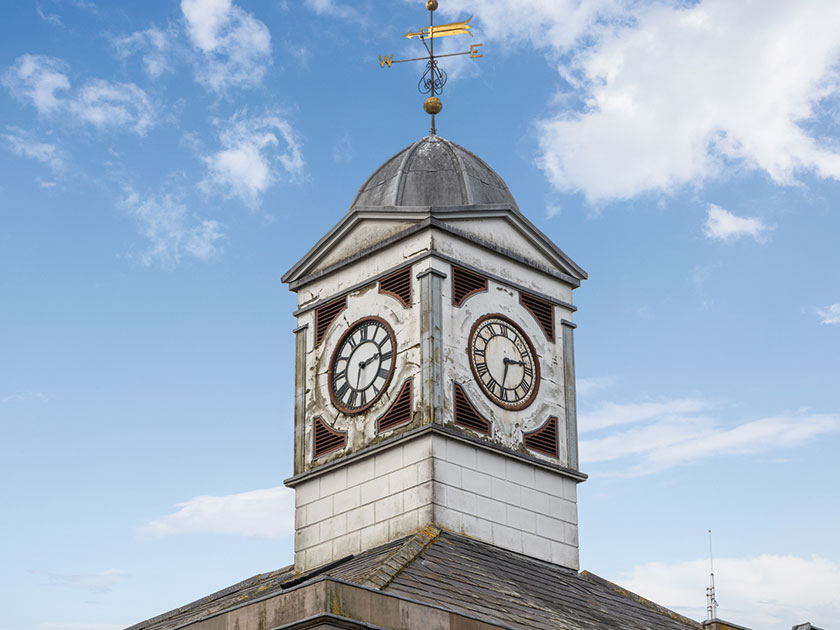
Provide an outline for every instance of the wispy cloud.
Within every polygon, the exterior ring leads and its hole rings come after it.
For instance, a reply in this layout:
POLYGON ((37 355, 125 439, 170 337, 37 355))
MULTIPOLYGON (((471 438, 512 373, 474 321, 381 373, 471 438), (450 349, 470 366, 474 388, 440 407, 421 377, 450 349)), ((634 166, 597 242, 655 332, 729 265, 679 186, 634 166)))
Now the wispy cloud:
POLYGON ((233 534, 258 538, 281 538, 291 535, 294 530, 294 492, 283 486, 224 496, 199 496, 177 505, 178 511, 151 521, 140 529, 141 536, 154 538, 179 534, 202 533, 233 534))
POLYGON ((114 585, 126 579, 129 575, 126 571, 115 569, 110 569, 98 573, 88 574, 72 574, 42 573, 45 585, 87 590, 93 592, 109 592, 114 585))
POLYGON ((45 13, 40 5, 36 5, 36 10, 37 14, 42 20, 46 22, 60 27, 64 26, 60 18, 57 14, 53 13, 45 13))
POLYGON ((199 186, 206 192, 221 190, 228 197, 236 197, 252 207, 258 206, 262 194, 273 184, 285 175, 286 179, 296 179, 302 176, 305 167, 300 140, 289 122, 277 114, 270 113, 263 116, 248 117, 246 111, 240 111, 227 121, 218 123, 220 129, 219 138, 222 149, 203 157, 208 172, 199 186))
POLYGON ((709 238, 726 242, 746 237, 751 238, 760 243, 766 242, 768 233, 773 229, 760 219, 753 217, 740 217, 714 204, 709 204, 707 218, 704 227, 704 233, 709 238))
POLYGON ((0 403, 6 404, 26 402, 38 402, 45 403, 52 399, 52 396, 41 392, 37 392, 27 391, 28 392, 23 392, 8 394, 0 398, 0 403))
POLYGON ((217 221, 203 218, 188 210, 187 206, 173 195, 165 194, 159 198, 153 197, 142 198, 136 191, 129 189, 123 202, 124 207, 139 223, 141 233, 148 239, 149 245, 139 258, 145 266, 159 265, 166 268, 173 268, 188 257, 203 261, 213 259, 221 254, 221 242, 224 238, 221 224, 217 221))
POLYGON ((229 0, 181 0, 181 9, 189 38, 199 55, 194 64, 196 79, 209 90, 216 93, 224 93, 231 88, 255 86, 261 82, 271 61, 271 38, 269 30, 264 23, 229 0))
POLYGON ((354 3, 350 6, 340 3, 335 0, 304 0, 304 5, 317 14, 342 19, 349 19, 356 20, 359 15, 359 10, 358 3, 354 3))
POLYGON ((614 426, 635 423, 665 417, 696 413, 707 408, 707 403, 694 399, 677 399, 661 402, 650 402, 625 404, 609 403, 604 404, 595 411, 579 414, 581 432, 588 432, 614 426))
POLYGON ((703 401, 687 399, 652 403, 621 404, 609 403, 592 413, 580 415, 581 435, 601 431, 601 436, 582 439, 580 445, 582 461, 605 466, 603 474, 625 476, 646 475, 715 457, 754 454, 799 446, 819 436, 840 430, 840 414, 787 414, 753 420, 732 426, 725 426, 712 414, 713 406, 703 401), (633 428, 615 429, 633 423, 633 428))
POLYGON ((64 107, 66 103, 66 99, 62 94, 70 89, 70 82, 66 75, 67 65, 62 61, 56 58, 39 55, 26 54, 18 57, 15 65, 7 69, 2 78, 3 85, 19 100, 32 102, 39 114, 47 115, 64 107))
POLYGON ((590 397, 596 393, 604 390, 608 388, 614 383, 615 379, 610 376, 599 376, 597 377, 585 377, 576 379, 576 393, 579 398, 585 398, 590 397))
POLYGON ((174 35, 171 31, 153 26, 147 29, 111 38, 111 42, 120 60, 125 61, 132 55, 136 53, 141 55, 144 72, 151 78, 157 78, 165 73, 173 70, 174 44, 174 35))
MULTIPOLYGON (((747 627, 765 630, 788 630, 793 626, 808 620, 820 627, 829 627, 833 621, 840 618, 840 565, 816 555, 808 558, 794 556, 763 555, 751 558, 715 558, 715 573, 718 598, 721 602, 720 617, 734 621, 747 627)), ((708 558, 689 561, 668 563, 654 562, 643 564, 616 578, 618 583, 632 591, 695 619, 704 618, 705 608, 702 603, 709 569, 708 558)))
POLYGON ((822 308, 817 307, 816 311, 820 319, 820 324, 835 325, 840 325, 840 304, 832 304, 822 308))
POLYGON ((15 65, 7 69, 1 80, 14 97, 23 102, 31 102, 41 116, 63 115, 71 122, 88 124, 100 130, 112 128, 130 131, 142 136, 154 125, 158 116, 157 110, 146 93, 133 83, 112 82, 99 79, 91 79, 74 92, 66 74, 67 66, 63 61, 50 57, 26 54, 18 58, 15 65))
POLYGON ((333 145, 332 150, 333 160, 337 163, 347 163, 352 161, 354 155, 352 137, 348 131, 333 145))
POLYGON ((55 171, 63 171, 66 166, 66 153, 56 145, 39 141, 30 134, 19 128, 11 126, 6 126, 7 133, 3 135, 12 152, 20 156, 37 160, 47 165, 55 171))

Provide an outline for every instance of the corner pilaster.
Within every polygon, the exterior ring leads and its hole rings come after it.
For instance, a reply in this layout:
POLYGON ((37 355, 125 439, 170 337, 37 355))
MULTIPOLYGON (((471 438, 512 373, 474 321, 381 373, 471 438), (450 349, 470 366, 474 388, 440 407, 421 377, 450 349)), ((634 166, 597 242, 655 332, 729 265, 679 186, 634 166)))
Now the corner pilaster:
POLYGON ((443 420, 442 361, 442 282, 446 274, 433 268, 422 272, 417 276, 420 283, 421 331, 421 387, 423 422, 440 424, 443 420))
POLYGON ((579 470, 578 449, 578 434, 576 410, 576 386, 574 352, 574 333, 575 324, 567 320, 561 320, 562 329, 564 380, 565 423, 566 429, 566 440, 568 451, 568 469, 579 470))
POLYGON ((294 475, 303 472, 306 452, 304 440, 305 432, 305 404, 306 382, 306 333, 309 325, 303 325, 293 331, 295 335, 295 386, 294 419, 294 475))

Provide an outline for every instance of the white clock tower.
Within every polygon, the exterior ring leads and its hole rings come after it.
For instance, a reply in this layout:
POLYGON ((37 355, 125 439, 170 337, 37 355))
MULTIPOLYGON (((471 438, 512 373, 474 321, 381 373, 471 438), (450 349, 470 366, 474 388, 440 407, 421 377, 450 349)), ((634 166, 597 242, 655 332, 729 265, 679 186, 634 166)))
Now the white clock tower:
POLYGON ((298 296, 296 343, 294 476, 285 482, 296 491, 295 566, 303 572, 435 525, 502 547, 578 569, 576 485, 587 477, 578 471, 572 312, 572 291, 587 274, 524 217, 501 178, 476 155, 434 134, 414 143, 385 162, 364 184, 346 216, 282 278, 298 296))

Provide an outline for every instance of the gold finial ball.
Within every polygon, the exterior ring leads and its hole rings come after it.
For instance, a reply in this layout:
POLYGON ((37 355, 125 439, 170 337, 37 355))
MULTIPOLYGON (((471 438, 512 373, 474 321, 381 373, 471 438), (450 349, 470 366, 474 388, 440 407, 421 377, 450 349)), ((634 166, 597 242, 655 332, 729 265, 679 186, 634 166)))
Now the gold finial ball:
POLYGON ((425 100, 424 105, 424 109, 428 114, 433 115, 440 113, 442 109, 442 103, 440 99, 436 97, 430 97, 425 100))
POLYGON ((435 11, 438 7, 438 0, 427 0, 426 3, 426 8, 430 11, 435 11))

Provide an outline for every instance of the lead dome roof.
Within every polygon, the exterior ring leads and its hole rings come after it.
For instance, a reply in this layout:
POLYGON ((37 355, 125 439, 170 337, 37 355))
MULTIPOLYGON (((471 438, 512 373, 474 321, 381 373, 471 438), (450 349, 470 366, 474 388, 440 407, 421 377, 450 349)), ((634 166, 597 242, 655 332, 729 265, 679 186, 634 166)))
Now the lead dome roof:
POLYGON ((351 207, 418 206, 450 206, 504 204, 518 210, 516 203, 503 179, 480 158, 457 144, 438 136, 427 136, 397 153, 376 170, 362 186, 351 207))

